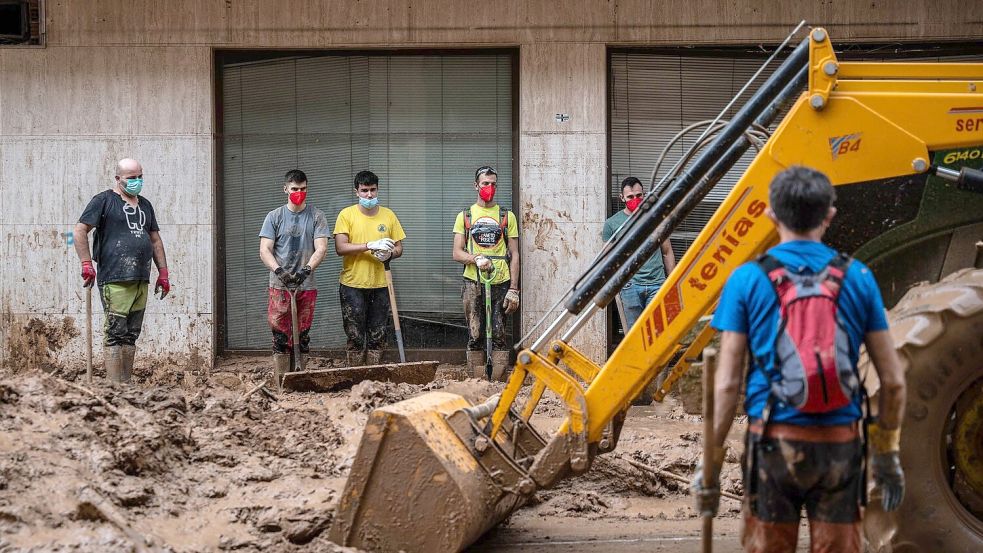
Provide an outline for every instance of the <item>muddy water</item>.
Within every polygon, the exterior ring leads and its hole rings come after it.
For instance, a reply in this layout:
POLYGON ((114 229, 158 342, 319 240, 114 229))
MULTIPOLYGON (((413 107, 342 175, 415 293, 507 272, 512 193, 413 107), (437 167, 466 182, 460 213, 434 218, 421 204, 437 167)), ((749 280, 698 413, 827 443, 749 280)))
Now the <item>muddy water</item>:
MULTIPOLYGON (((260 394, 241 399, 265 367, 265 360, 245 360, 224 364, 206 381, 185 389, 162 368, 141 384, 123 389, 95 383, 87 394, 36 373, 0 376, 0 551, 45 551, 70 549, 80 551, 167 550, 181 551, 344 551, 326 539, 333 509, 348 472, 368 413, 374 408, 430 390, 444 389, 478 401, 500 391, 502 385, 478 381, 440 381, 424 386, 364 382, 349 391, 330 394, 287 394, 274 401, 260 394)), ((700 418, 688 416, 673 402, 631 410, 617 451, 598 459, 590 473, 537 493, 535 500, 477 543, 472 551, 697 551, 699 523, 682 484, 654 477, 627 464, 628 458, 689 476, 698 458, 700 418)), ((720 532, 718 551, 737 551, 738 505, 726 498, 716 524, 720 532)), ((555 398, 546 397, 533 421, 543 431, 553 431, 562 420, 563 408, 555 398)), ((741 493, 736 463, 728 462, 724 471, 724 489, 741 493)))

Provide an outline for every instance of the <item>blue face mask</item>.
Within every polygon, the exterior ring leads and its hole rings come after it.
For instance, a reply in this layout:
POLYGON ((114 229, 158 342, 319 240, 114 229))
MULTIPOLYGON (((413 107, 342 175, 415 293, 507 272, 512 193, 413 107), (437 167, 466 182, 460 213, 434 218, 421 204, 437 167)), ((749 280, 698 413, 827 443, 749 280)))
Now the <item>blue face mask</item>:
POLYGON ((371 209, 377 206, 379 200, 378 197, 372 198, 371 199, 359 197, 359 203, 362 207, 367 209, 371 209))
POLYGON ((137 196, 141 192, 143 184, 143 178, 134 178, 132 179, 124 179, 124 190, 128 195, 133 196, 137 196))

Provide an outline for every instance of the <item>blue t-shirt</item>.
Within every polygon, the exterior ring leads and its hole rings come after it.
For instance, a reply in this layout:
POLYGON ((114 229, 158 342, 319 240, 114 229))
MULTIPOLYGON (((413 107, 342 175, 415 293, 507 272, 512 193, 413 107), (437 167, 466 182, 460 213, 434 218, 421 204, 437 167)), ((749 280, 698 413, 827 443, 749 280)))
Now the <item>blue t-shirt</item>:
MULTIPOLYGON (((751 418, 759 418, 770 393, 770 386, 765 371, 770 371, 774 362, 774 347, 779 321, 779 302, 773 287, 763 270, 756 263, 747 263, 736 269, 725 284, 718 307, 711 324, 716 330, 737 332, 747 335, 752 359, 746 387, 745 409, 751 418)), ((839 297, 838 314, 850 340, 850 359, 855 369, 859 356, 859 349, 867 333, 888 329, 881 294, 871 271, 859 261, 853 260, 847 269, 839 297)), ((820 271, 837 255, 835 250, 819 242, 805 241, 791 241, 774 247, 767 252, 782 263, 789 271, 799 273, 820 271)), ((825 414, 804 414, 775 399, 770 421, 801 425, 840 425, 852 422, 862 417, 860 397, 849 405, 825 414)))

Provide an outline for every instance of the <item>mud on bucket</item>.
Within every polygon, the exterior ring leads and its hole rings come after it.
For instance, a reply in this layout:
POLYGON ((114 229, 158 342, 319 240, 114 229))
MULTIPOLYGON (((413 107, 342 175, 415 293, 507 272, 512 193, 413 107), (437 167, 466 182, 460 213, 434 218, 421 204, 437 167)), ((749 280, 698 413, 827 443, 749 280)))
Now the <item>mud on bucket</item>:
POLYGON ((543 439, 527 426, 511 426, 480 452, 475 447, 475 440, 480 434, 477 418, 486 414, 460 396, 443 392, 432 392, 375 410, 369 418, 339 504, 330 533, 331 540, 341 545, 382 552, 456 552, 462 550, 524 503, 535 489, 521 465, 523 459, 531 459, 544 445, 543 439), (513 440, 513 430, 519 433, 513 440))

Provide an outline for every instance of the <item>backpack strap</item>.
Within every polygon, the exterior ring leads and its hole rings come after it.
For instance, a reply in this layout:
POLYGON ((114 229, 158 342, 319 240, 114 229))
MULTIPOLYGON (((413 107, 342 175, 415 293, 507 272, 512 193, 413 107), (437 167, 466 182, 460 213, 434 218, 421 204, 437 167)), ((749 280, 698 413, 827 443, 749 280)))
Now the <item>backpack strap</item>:
POLYGON ((508 211, 501 207, 499 212, 500 216, 500 227, 503 232, 503 236, 507 237, 508 217, 508 211))
POLYGON ((839 295, 842 288, 846 273, 852 260, 850 256, 839 251, 835 257, 829 262, 824 270, 826 273, 824 283, 829 290, 833 297, 834 301, 838 303, 839 295))

